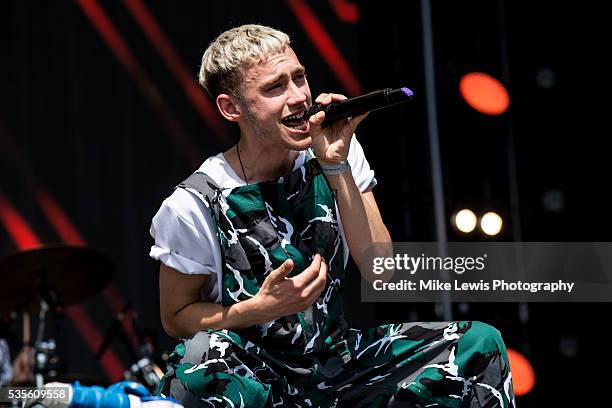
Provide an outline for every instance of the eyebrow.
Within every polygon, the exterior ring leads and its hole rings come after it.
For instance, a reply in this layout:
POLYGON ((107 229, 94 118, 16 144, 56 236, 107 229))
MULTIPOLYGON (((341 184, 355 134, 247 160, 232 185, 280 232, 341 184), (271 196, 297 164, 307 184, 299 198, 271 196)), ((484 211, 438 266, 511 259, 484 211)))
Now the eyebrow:
MULTIPOLYGON (((274 84, 285 76, 285 74, 279 74, 271 80, 265 82, 261 87, 261 88, 265 88, 274 84)), ((299 66, 291 72, 292 75, 299 74, 304 74, 306 70, 304 66, 299 66)))

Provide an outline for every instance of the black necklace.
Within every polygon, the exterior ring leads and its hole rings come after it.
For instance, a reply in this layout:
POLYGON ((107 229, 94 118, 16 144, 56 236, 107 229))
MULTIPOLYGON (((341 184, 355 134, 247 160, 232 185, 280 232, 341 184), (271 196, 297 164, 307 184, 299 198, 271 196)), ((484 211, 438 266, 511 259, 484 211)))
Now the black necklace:
POLYGON ((239 161, 240 165, 242 170, 244 179, 247 185, 249 184, 248 180, 246 176, 245 172, 241 158, 239 148, 237 143, 236 145, 237 154, 239 161))

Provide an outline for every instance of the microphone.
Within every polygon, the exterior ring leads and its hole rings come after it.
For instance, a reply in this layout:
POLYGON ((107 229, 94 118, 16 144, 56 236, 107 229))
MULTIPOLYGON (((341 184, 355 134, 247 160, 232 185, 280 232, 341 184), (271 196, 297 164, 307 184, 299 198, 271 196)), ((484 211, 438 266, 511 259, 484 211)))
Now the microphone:
POLYGON ((303 115, 303 119, 306 120, 311 116, 321 111, 325 111, 325 118, 320 126, 325 127, 329 126, 339 120, 360 115, 361 114, 385 108, 411 100, 413 96, 413 92, 406 87, 396 89, 388 88, 376 91, 363 95, 331 103, 327 105, 315 104, 306 110, 303 115))

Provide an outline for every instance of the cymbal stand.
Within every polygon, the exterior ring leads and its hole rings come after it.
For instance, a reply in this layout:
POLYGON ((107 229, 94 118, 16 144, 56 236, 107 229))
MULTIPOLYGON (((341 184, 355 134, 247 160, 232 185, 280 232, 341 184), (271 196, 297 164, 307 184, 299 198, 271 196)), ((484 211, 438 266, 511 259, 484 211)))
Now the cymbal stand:
POLYGON ((40 292, 41 296, 40 301, 40 307, 36 340, 34 344, 35 360, 34 374, 36 387, 43 387, 45 382, 45 375, 51 374, 53 378, 58 372, 48 365, 57 365, 58 359, 56 352, 57 346, 54 338, 44 339, 47 315, 49 311, 54 309, 57 303, 57 298, 56 294, 47 282, 47 270, 41 270, 39 275, 41 280, 40 292))
POLYGON ((46 321, 46 317, 49 307, 45 300, 41 299, 36 340, 34 344, 35 356, 35 381, 36 387, 41 388, 44 386, 44 378, 43 374, 48 360, 46 354, 43 350, 43 339, 46 321))
POLYGON ((109 328, 102 344, 96 356, 99 360, 115 338, 117 338, 126 346, 127 350, 134 362, 124 374, 124 379, 132 381, 143 382, 148 389, 154 392, 157 388, 163 375, 162 371, 153 360, 153 356, 154 352, 152 344, 146 340, 136 321, 138 316, 130 302, 128 302, 115 318, 109 328), (136 351, 128 339, 127 334, 123 326, 123 322, 126 317, 131 319, 132 326, 135 331, 138 343, 138 350, 136 351))

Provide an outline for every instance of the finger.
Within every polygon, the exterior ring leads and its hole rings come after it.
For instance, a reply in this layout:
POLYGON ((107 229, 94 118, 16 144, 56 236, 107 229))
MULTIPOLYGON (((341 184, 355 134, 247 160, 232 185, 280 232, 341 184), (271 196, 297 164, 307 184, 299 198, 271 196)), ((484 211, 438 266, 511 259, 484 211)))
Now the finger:
POLYGON ((323 111, 319 112, 314 115, 310 116, 309 121, 312 124, 316 125, 320 125, 323 121, 325 117, 325 113, 326 112, 323 111))
POLYGON ((306 268, 303 272, 296 276, 291 278, 294 282, 297 287, 303 287, 311 281, 317 277, 320 268, 321 262, 321 256, 318 254, 316 254, 313 259, 310 266, 306 268))
POLYGON ((344 95, 340 94, 329 93, 328 96, 332 101, 339 101, 347 99, 348 98, 344 95))
POLYGON ((331 93, 322 93, 316 98, 315 102, 321 104, 328 104, 334 101, 339 101, 347 99, 346 95, 331 93))
POLYGON ((280 267, 272 271, 269 276, 270 282, 273 283, 281 281, 292 271, 294 267, 294 262, 290 259, 286 259, 280 267))
POLYGON ((320 93, 315 100, 316 103, 323 103, 323 101, 330 95, 327 93, 320 93))
POLYGON ((349 119, 348 124, 350 130, 350 134, 352 135, 359 124, 368 116, 369 112, 366 112, 366 113, 353 117, 349 119))
POLYGON ((317 298, 323 290, 326 283, 328 270, 328 266, 326 262, 322 261, 317 278, 312 280, 306 287, 302 293, 304 295, 308 297, 313 297, 317 298))

